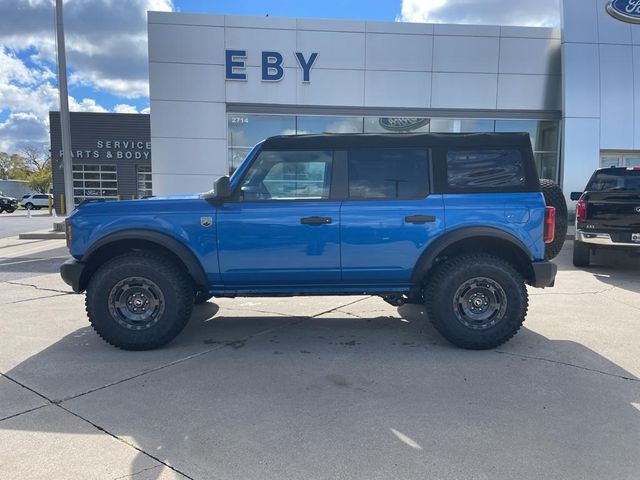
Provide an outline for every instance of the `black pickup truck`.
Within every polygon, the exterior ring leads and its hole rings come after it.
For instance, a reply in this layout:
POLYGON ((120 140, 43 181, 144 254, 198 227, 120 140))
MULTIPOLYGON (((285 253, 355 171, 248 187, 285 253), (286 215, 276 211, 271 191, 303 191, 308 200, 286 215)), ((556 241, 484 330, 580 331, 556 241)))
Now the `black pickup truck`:
POLYGON ((640 254, 640 167, 610 167, 596 170, 589 181, 584 192, 571 192, 571 200, 577 200, 576 211, 576 231, 573 254, 573 265, 580 267, 589 266, 591 253, 603 248, 620 250, 633 254, 640 254))

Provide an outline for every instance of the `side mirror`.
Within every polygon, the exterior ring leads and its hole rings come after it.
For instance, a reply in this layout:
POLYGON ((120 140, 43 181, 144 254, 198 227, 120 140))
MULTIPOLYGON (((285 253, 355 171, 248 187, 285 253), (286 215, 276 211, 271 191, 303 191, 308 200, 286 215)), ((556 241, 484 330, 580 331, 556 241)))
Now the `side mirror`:
POLYGON ((216 198, 225 198, 229 196, 229 188, 230 180, 228 176, 222 176, 215 181, 213 185, 213 192, 216 198))
POLYGON ((576 201, 579 200, 582 195, 582 192, 572 192, 571 191, 570 198, 572 201, 576 201))
POLYGON ((222 176, 214 182, 212 190, 201 195, 206 200, 219 199, 223 199, 229 197, 229 188, 230 180, 228 176, 222 176))

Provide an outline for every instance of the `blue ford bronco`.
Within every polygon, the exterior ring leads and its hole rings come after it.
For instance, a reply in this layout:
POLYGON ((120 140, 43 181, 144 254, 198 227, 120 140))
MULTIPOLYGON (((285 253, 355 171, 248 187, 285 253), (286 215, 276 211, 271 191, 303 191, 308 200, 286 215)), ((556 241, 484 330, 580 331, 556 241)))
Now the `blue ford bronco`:
POLYGON ((424 304, 430 321, 447 340, 469 350, 494 348, 512 337, 524 321, 528 304, 527 286, 553 287, 557 266, 549 261, 561 248, 565 232, 555 236, 556 220, 549 198, 557 203, 566 230, 566 205, 559 187, 541 188, 528 133, 482 133, 478 134, 333 134, 271 137, 256 145, 232 176, 219 178, 210 192, 197 195, 161 197, 119 202, 94 202, 79 206, 66 220, 67 243, 72 257, 60 267, 62 278, 78 293, 86 291, 86 310, 94 330, 111 345, 130 350, 154 349, 171 341, 188 322, 194 305, 215 297, 324 295, 376 295, 397 306, 407 303, 424 304))

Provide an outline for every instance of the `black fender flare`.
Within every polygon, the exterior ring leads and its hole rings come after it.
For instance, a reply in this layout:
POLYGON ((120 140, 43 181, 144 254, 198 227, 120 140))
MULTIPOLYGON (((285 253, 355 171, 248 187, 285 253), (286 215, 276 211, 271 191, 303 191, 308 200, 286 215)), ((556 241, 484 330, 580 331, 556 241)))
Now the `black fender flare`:
POLYGON ((206 274, 201 264, 191 250, 181 242, 167 234, 147 229, 125 229, 106 235, 95 242, 89 247, 82 257, 80 261, 84 263, 88 263, 92 255, 101 248, 116 242, 130 240, 138 240, 147 241, 158 245, 166 249, 172 253, 182 262, 197 286, 202 287, 207 287, 208 283, 206 274))
POLYGON ((436 258, 448 247, 462 240, 476 237, 493 238, 508 242, 520 251, 532 263, 534 259, 528 247, 523 242, 513 235, 497 228, 487 227, 461 227, 445 233, 429 245, 421 255, 414 268, 411 279, 414 284, 419 284, 422 280, 424 276, 431 268, 435 262, 436 258))

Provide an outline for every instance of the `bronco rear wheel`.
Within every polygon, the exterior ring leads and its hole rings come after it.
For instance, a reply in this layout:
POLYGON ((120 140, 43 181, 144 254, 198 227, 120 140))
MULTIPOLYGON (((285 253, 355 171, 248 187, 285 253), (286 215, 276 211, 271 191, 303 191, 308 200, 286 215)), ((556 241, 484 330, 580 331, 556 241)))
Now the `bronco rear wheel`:
POLYGON ((86 307, 90 322, 95 331, 107 342, 117 347, 127 350, 147 350, 159 347, 167 343, 177 336, 187 323, 191 315, 194 298, 189 279, 186 273, 170 259, 164 256, 150 252, 131 252, 116 257, 103 264, 92 277, 87 288, 86 307))
POLYGON ((425 291, 425 300, 428 317, 440 334, 455 345, 468 349, 489 349, 499 346, 515 335, 524 321, 528 306, 528 297, 523 277, 513 266, 501 258, 487 254, 462 254, 451 259, 438 266, 429 279, 425 291))

